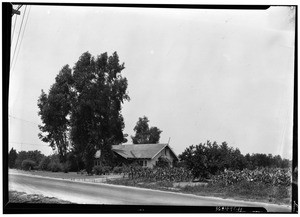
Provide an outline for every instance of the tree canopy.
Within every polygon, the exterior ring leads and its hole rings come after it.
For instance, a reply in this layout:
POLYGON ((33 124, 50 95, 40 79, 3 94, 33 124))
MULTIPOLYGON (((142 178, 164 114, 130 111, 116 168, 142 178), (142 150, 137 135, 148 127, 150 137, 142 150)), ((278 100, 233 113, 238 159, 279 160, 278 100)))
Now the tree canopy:
POLYGON ((235 149, 231 147, 230 148, 226 142, 224 142, 220 145, 215 142, 208 141, 205 143, 201 143, 198 145, 192 145, 186 148, 184 152, 178 156, 182 164, 190 170, 195 177, 199 177, 206 178, 210 176, 210 175, 214 175, 224 171, 225 169, 234 170, 242 170, 246 168, 252 170, 261 167, 278 167, 285 168, 289 167, 289 160, 285 159, 282 160, 279 155, 275 156, 263 154, 249 154, 243 155, 238 148, 235 149))
POLYGON ((53 150, 57 149, 60 156, 60 160, 65 163, 66 159, 67 151, 69 146, 68 137, 68 133, 69 123, 68 116, 71 112, 72 96, 72 89, 73 80, 71 70, 67 64, 61 70, 57 76, 54 83, 51 87, 48 95, 42 90, 41 94, 38 101, 39 113, 38 113, 41 117, 43 124, 38 126, 41 131, 38 136, 44 142, 48 143, 53 150))
POLYGON ((147 117, 146 116, 142 117, 140 117, 134 128, 135 134, 135 136, 131 136, 133 144, 151 144, 158 143, 160 138, 160 135, 162 131, 159 128, 155 127, 150 127, 149 129, 149 125, 148 123, 149 121, 147 117))
POLYGON ((106 52, 94 58, 89 52, 85 52, 80 57, 72 70, 68 65, 64 66, 56 78, 55 83, 51 86, 48 96, 43 90, 38 100, 39 112, 43 123, 40 127, 41 132, 39 136, 44 142, 48 142, 51 147, 58 150, 61 161, 66 161, 68 149, 71 149, 75 156, 83 160, 87 171, 91 171, 94 156, 97 149, 101 149, 101 157, 105 162, 111 154, 111 145, 121 143, 124 139, 123 133, 124 125, 123 117, 121 111, 123 102, 130 99, 127 92, 127 79, 120 74, 124 68, 124 63, 120 64, 118 54, 115 52, 109 57, 106 52))

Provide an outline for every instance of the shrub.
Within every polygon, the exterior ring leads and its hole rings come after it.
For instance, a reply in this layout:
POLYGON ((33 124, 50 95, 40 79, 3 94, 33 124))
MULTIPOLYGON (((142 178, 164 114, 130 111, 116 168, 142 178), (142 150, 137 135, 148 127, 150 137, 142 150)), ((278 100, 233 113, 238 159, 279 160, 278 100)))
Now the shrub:
POLYGON ((51 161, 52 160, 48 157, 44 157, 41 161, 38 167, 39 170, 48 171, 50 171, 51 170, 49 166, 49 165, 51 161))
POLYGON ((123 172, 123 167, 117 167, 119 166, 113 168, 113 173, 119 174, 123 172))
POLYGON ((157 162, 156 163, 155 167, 165 168, 169 168, 170 166, 169 162, 166 157, 162 156, 160 157, 159 157, 157 162))
POLYGON ((92 172, 96 175, 102 175, 103 174, 103 170, 102 166, 94 166, 92 172))
POLYGON ((111 170, 111 167, 109 166, 103 166, 103 173, 105 174, 109 174, 111 170))
POLYGON ((103 166, 97 165, 99 166, 94 166, 92 170, 92 172, 96 175, 110 174, 108 173, 111 171, 111 167, 109 166, 103 166))
POLYGON ((64 163, 62 163, 60 164, 61 170, 62 172, 67 173, 70 171, 70 163, 68 162, 64 163))
POLYGON ((49 163, 49 167, 52 172, 58 172, 62 170, 61 165, 60 163, 53 161, 49 163))
POLYGON ((25 170, 30 170, 34 168, 36 163, 33 161, 29 159, 26 159, 22 161, 22 169, 25 170))

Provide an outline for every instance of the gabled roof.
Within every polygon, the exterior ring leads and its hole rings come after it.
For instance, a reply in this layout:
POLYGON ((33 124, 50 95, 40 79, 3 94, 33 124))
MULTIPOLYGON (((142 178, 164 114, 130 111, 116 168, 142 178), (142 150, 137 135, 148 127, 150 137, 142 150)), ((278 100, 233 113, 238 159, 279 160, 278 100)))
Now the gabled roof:
MULTIPOLYGON (((167 147, 169 147, 168 144, 126 144, 124 145, 114 145, 112 146, 112 150, 123 157, 127 159, 137 158, 144 159, 152 159, 162 150, 167 147)), ((176 154, 173 152, 171 148, 169 148, 175 157, 177 158, 176 154)))
POLYGON ((129 144, 125 145, 114 145, 112 146, 112 150, 123 157, 127 159, 130 158, 136 158, 151 159, 163 149, 168 145, 166 144, 129 144))
MULTIPOLYGON (((174 156, 174 157, 178 159, 178 158, 171 148, 166 144, 125 144, 121 145, 113 145, 112 148, 113 151, 123 157, 127 159, 152 159, 162 150, 167 147, 170 149, 174 156)), ((94 156, 99 159, 101 153, 99 149, 94 156)))

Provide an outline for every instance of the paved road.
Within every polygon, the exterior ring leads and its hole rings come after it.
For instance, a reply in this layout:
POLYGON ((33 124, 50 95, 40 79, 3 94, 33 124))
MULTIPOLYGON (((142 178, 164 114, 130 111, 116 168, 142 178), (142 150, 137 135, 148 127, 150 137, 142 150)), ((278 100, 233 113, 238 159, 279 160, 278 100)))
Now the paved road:
POLYGON ((20 174, 9 174, 9 189, 27 193, 30 194, 40 194, 65 200, 81 204, 109 204, 154 205, 201 206, 241 206, 262 207, 266 208, 268 212, 291 212, 291 208, 288 206, 282 206, 270 204, 249 202, 198 196, 193 195, 169 192, 154 190, 123 186, 112 185, 101 183, 87 183, 58 179, 20 174))

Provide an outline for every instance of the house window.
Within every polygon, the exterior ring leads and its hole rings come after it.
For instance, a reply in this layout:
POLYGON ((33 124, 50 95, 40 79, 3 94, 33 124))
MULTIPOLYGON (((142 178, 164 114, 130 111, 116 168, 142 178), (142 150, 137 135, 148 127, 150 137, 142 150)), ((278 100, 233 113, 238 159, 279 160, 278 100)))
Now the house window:
POLYGON ((95 160, 95 164, 93 165, 97 166, 100 165, 100 161, 99 160, 95 160))
POLYGON ((143 166, 143 161, 138 161, 138 164, 141 166, 143 166))
POLYGON ((144 166, 147 166, 147 162, 146 160, 144 166))

